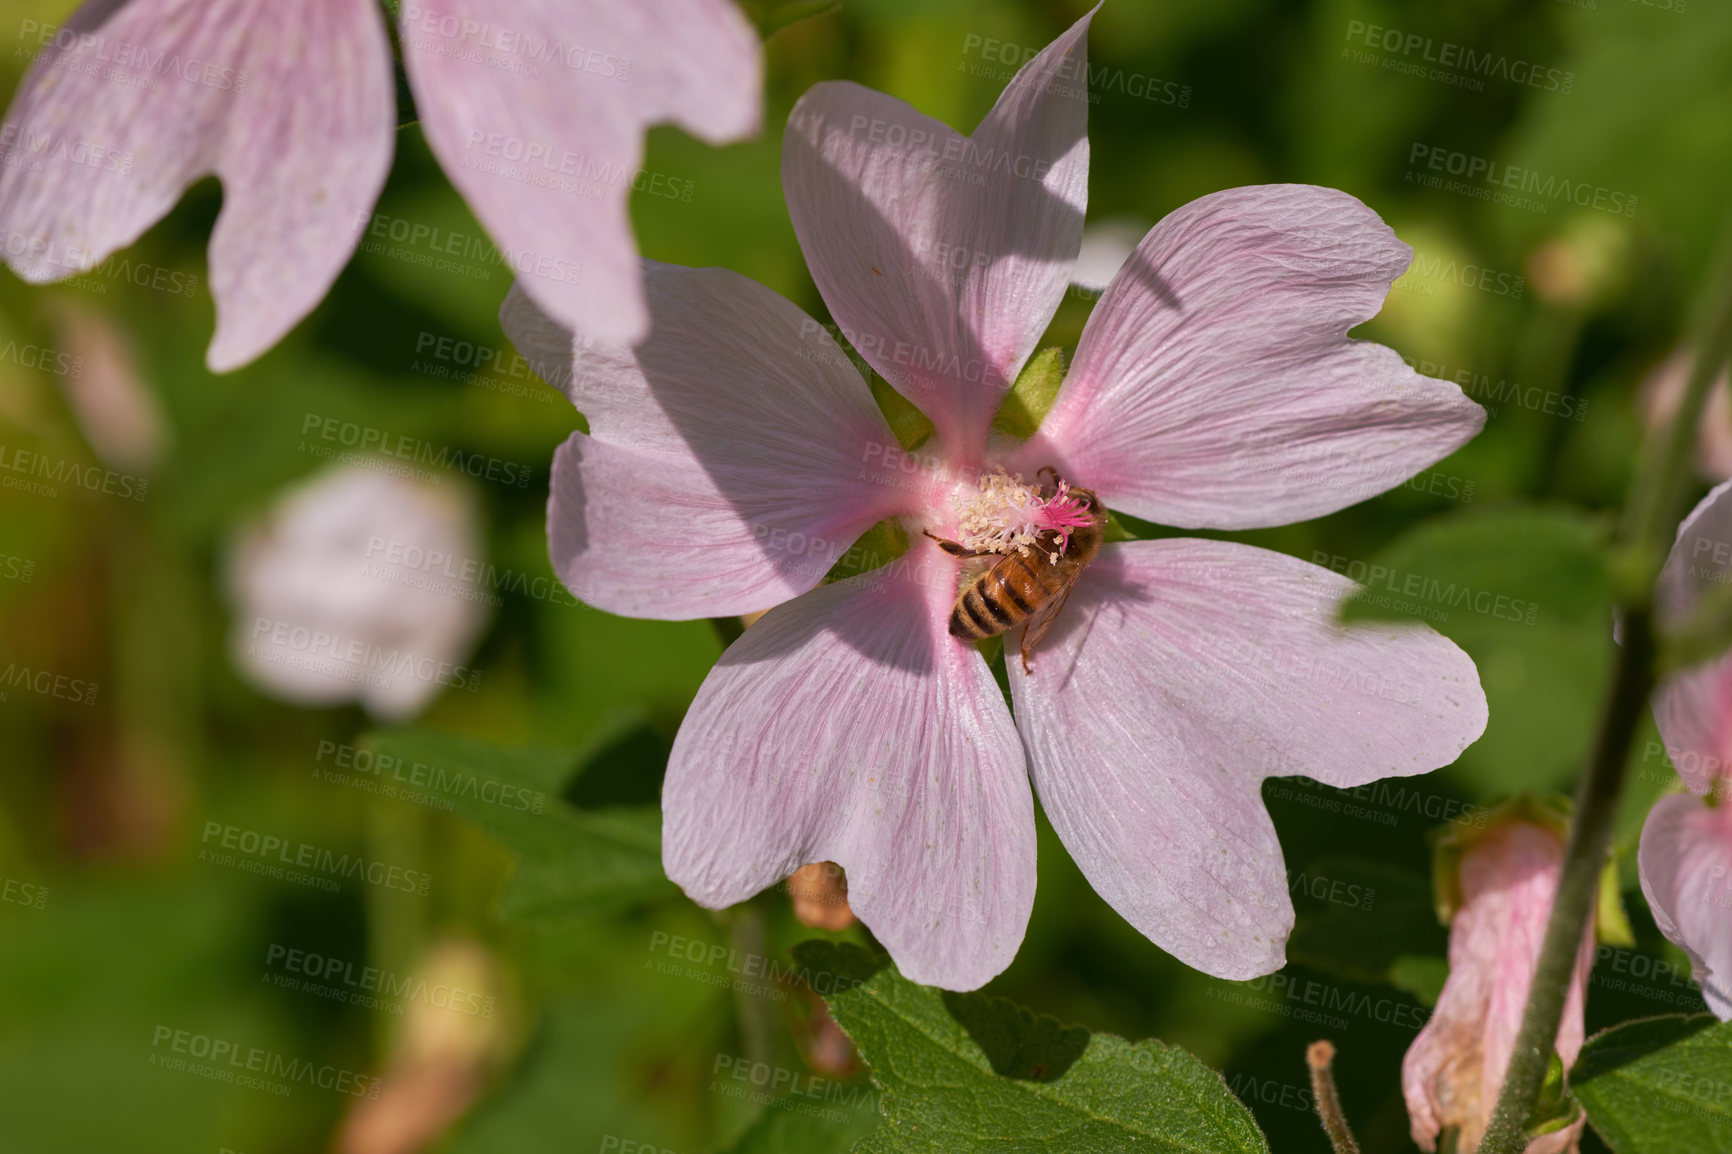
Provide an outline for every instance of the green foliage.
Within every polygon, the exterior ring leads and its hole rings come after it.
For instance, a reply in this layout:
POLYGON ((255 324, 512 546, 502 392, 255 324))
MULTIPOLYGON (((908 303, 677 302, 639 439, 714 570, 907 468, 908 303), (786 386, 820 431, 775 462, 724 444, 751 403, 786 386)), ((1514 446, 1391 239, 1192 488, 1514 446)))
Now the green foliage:
POLYGON ((517 920, 581 915, 671 895, 673 889, 660 867, 660 814, 655 807, 617 807, 586 811, 567 804, 558 796, 581 754, 575 750, 510 750, 468 737, 421 731, 399 731, 371 734, 366 743, 376 756, 398 759, 412 778, 441 774, 460 785, 447 792, 463 817, 481 827, 518 858, 518 866, 499 904, 500 916, 517 920))
POLYGON ((1570 1088, 1586 1109, 1591 1125, 1617 1154, 1725 1154, 1732 1149, 1732 1023, 1718 1023, 1711 1014, 1671 1015, 1627 1022, 1597 1034, 1587 1041, 1570 1076, 1570 1088))
POLYGON ((1515 507, 1448 514, 1423 523, 1374 556, 1362 576, 1366 587, 1344 606, 1344 621, 1424 621, 1456 642, 1476 661, 1491 710, 1485 736, 1462 755, 1457 769, 1488 795, 1557 788, 1571 779, 1586 755, 1610 667, 1612 621, 1610 591, 1601 556, 1607 530, 1599 519, 1562 509, 1515 507))
POLYGON ((814 942, 797 947, 796 958, 809 972, 833 974, 835 993, 826 999, 832 1014, 855 1043, 883 1094, 884 1122, 855 1148, 862 1154, 936 1154, 1007 1149, 1088 1154, 1104 1150, 1161 1154, 1265 1151, 1269 1148, 1247 1109, 1230 1093, 1221 1077, 1182 1049, 1151 1040, 1135 1043, 1041 1017, 1006 1001, 978 994, 949 994, 905 980, 889 963, 853 946, 814 942))

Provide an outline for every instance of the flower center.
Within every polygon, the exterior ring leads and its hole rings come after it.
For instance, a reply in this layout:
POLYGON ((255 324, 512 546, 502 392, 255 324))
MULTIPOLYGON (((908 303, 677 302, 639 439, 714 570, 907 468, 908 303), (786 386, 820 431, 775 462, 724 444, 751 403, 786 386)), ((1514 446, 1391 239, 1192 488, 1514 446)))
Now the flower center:
POLYGON ((1089 501, 1060 477, 1049 494, 1043 486, 1024 483, 1020 475, 1008 475, 1001 469, 980 476, 975 492, 957 494, 951 499, 959 515, 959 543, 970 549, 1000 553, 1029 550, 1056 533, 1059 554, 1068 546, 1071 532, 1095 524, 1096 516, 1089 501))

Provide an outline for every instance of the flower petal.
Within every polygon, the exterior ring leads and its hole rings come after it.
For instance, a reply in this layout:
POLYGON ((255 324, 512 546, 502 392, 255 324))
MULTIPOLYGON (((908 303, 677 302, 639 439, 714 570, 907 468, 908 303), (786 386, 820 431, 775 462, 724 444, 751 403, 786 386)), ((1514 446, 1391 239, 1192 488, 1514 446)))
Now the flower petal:
MULTIPOLYGON (((1670 760, 1691 790, 1699 794, 1707 792, 1717 778, 1732 779, 1732 657, 1723 657, 1667 677, 1653 695, 1652 706, 1670 760)), ((1732 581, 1732 481, 1713 488, 1682 523, 1655 588, 1656 608, 1663 621, 1675 624, 1688 616, 1706 591, 1732 581)))
POLYGON ((648 327, 627 203, 641 167, 645 126, 670 119, 717 145, 755 133, 760 120, 760 44, 753 30, 730 0, 532 0, 439 0, 438 4, 404 3, 402 17, 403 55, 429 146, 540 305, 568 326, 615 340, 636 341, 648 327))
POLYGON ((1280 554, 1228 542, 1170 539, 1110 545, 1081 577, 1066 608, 1032 659, 1033 675, 1007 660, 1016 714, 1042 804, 1059 835, 1097 891, 1143 934, 1185 963, 1219 977, 1245 979, 1279 969, 1293 918, 1281 851, 1258 787, 1265 776, 1302 774, 1338 787, 1421 773, 1449 763, 1482 732, 1488 715, 1474 665, 1453 643, 1421 626, 1342 627, 1334 623, 1336 604, 1354 585, 1338 575, 1280 554))
POLYGON ((813 587, 860 534, 880 519, 916 504, 929 474, 905 471, 906 460, 861 376, 822 327, 777 293, 727 269, 694 270, 644 261, 643 281, 653 327, 637 349, 596 340, 579 341, 549 317, 516 285, 502 308, 501 322, 523 355, 558 382, 589 420, 590 434, 577 433, 556 453, 548 515, 549 544, 557 571, 578 598, 614 613, 674 619, 760 611, 813 587))
POLYGON ((745 899, 810 862, 835 861, 846 870, 851 909, 887 947, 903 973, 915 981, 960 990, 976 988, 1007 967, 1023 938, 1035 890, 1035 828, 1021 744, 984 659, 944 635, 954 588, 955 565, 924 540, 889 569, 823 587, 770 611, 727 651, 702 686, 675 740, 664 788, 664 860, 669 876, 699 903, 716 909, 745 899))
POLYGON ((966 136, 886 95, 846 82, 820 83, 795 105, 784 137, 782 174, 790 215, 816 285, 842 331, 879 373, 930 416, 951 453, 964 463, 980 456, 991 417, 1057 308, 1081 242, 1088 169, 1086 15, 1020 70, 972 136, 966 136))
POLYGON ((1732 1020, 1732 804, 1725 800, 1711 809, 1703 800, 1686 794, 1662 797, 1652 808, 1642 830, 1638 858, 1641 887, 1660 931, 1689 956, 1696 979, 1711 1010, 1722 1020, 1732 1020))
POLYGON ((306 0, 290 4, 253 0, 137 0, 86 4, 33 63, 0 132, 0 230, 8 262, 26 280, 46 283, 94 267, 165 215, 191 182, 214 172, 223 183, 223 206, 210 242, 210 274, 218 324, 206 361, 217 372, 239 367, 266 351, 318 304, 354 250, 389 167, 396 123, 389 44, 381 17, 368 0, 306 0))
POLYGON ((1335 511, 1392 487, 1470 440, 1484 424, 1485 412, 1453 384, 1420 376, 1387 347, 1347 338, 1347 331, 1377 313, 1392 281, 1407 267, 1412 253, 1370 209, 1346 193, 1308 186, 1280 185, 1231 189, 1200 198, 1170 214, 1148 234, 1114 280, 1086 325, 1073 367, 1037 435, 1018 457, 1028 470, 1050 464, 1099 493, 1108 505, 1156 522, 1187 528, 1243 529, 1289 524, 1335 511))

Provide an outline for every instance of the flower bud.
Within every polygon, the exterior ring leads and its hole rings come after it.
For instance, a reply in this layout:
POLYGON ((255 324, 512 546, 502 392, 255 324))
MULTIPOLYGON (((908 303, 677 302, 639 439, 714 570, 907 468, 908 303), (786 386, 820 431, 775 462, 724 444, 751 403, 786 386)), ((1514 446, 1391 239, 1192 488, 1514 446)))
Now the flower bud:
MULTIPOLYGON (((1450 972, 1432 1016, 1410 1048, 1403 1062, 1402 1079, 1413 1141, 1425 1152, 1436 1151, 1441 1132, 1455 1131, 1457 1154, 1476 1151, 1489 1123, 1513 1051, 1562 868, 1564 836, 1556 823, 1524 806, 1481 832, 1466 834, 1440 858, 1454 875, 1437 879, 1447 907, 1453 906, 1449 947, 1450 972)), ((1578 954, 1555 1047, 1566 1068, 1574 1063, 1584 1040, 1585 986, 1593 955, 1593 933, 1590 925, 1578 954)), ((1531 1141, 1526 1154, 1562 1154, 1575 1150, 1584 1120, 1579 1117, 1568 1125, 1531 1141)))
POLYGON ((854 924, 855 918, 848 903, 846 877, 842 867, 832 861, 804 865, 786 880, 796 918, 804 925, 833 932, 843 930, 854 924))
POLYGON ((1617 221, 1583 214, 1572 219, 1561 234, 1539 245, 1527 255, 1526 272, 1536 294, 1550 303, 1564 305, 1589 305, 1613 298, 1623 289, 1631 261, 1632 237, 1617 221))
POLYGON ((510 1043, 509 1033, 496 1009, 501 984, 494 956, 475 942, 453 939, 434 945, 416 971, 403 1026, 380 1082, 383 1088, 377 1095, 359 1098, 345 1119, 334 1147, 339 1154, 415 1154, 430 1147, 476 1100, 489 1074, 500 1064, 510 1043))

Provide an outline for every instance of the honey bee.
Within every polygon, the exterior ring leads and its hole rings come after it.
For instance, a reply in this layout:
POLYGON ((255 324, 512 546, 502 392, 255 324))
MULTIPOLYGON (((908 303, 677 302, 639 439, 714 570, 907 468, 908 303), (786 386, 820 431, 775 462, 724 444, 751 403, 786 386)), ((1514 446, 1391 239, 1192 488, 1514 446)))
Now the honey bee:
MULTIPOLYGON (((988 550, 975 550, 925 531, 946 553, 959 558, 999 557, 995 564, 968 580, 961 588, 949 620, 949 635, 971 642, 1001 635, 1027 622, 1020 649, 1025 673, 1033 673, 1028 656, 1049 630, 1070 595, 1084 568, 1097 557, 1102 544, 1107 515, 1093 491, 1071 486, 1068 492, 1084 500, 1093 523, 1071 530, 1061 549, 1061 536, 1057 530, 1046 531, 1033 545, 1001 554, 988 550)), ((1052 474, 1055 487, 1063 484, 1056 471, 1047 466, 1039 472, 1052 474)))

